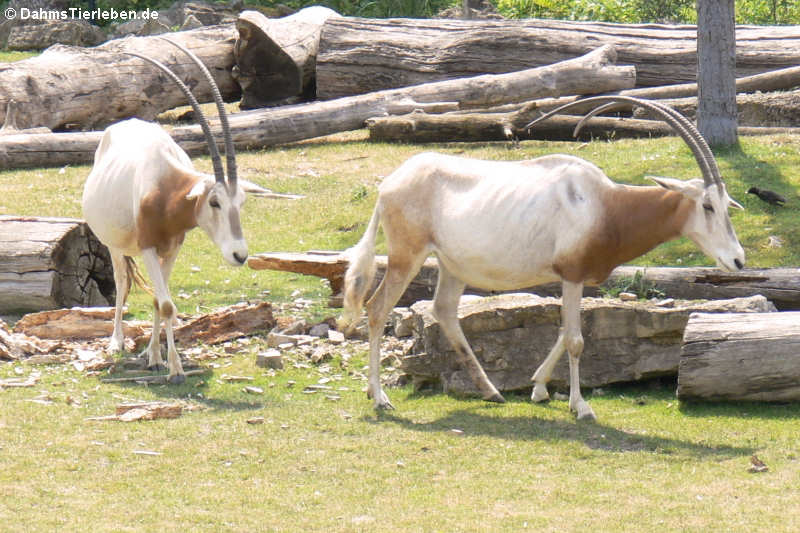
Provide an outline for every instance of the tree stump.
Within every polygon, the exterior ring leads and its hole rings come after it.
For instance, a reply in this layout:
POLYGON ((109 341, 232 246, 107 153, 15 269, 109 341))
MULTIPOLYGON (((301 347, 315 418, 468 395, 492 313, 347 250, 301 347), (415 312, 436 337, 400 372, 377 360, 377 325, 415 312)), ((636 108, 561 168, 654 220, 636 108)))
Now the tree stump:
POLYGON ((800 401, 800 312, 713 315, 704 313, 692 314, 685 330, 678 374, 677 396, 681 399, 732 400, 746 400, 770 402, 800 401))
POLYGON ((263 107, 289 97, 300 96, 311 99, 315 96, 316 58, 322 26, 328 18, 339 16, 334 10, 321 6, 313 6, 301 10, 293 15, 278 19, 270 19, 257 11, 243 11, 236 22, 239 35, 234 48, 236 60, 236 78, 242 89, 241 109, 249 109, 263 107))
POLYGON ((0 216, 0 313, 7 314, 77 306, 85 307, 113 305, 115 293, 111 261, 108 252, 82 220, 62 218, 42 218, 11 216, 0 216))

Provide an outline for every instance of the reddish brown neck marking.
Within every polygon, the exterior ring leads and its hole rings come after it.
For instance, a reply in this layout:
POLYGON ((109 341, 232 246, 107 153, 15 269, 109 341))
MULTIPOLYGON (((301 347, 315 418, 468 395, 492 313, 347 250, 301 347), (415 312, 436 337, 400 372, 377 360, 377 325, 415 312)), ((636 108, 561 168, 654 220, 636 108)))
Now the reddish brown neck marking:
POLYGON ((182 242, 186 232, 197 226, 195 209, 198 199, 186 199, 187 195, 198 180, 198 176, 175 169, 170 174, 162 178, 160 187, 152 191, 142 199, 137 220, 138 232, 138 243, 140 249, 155 247, 158 253, 167 250, 182 242))
POLYGON ((693 206, 692 201, 679 193, 656 187, 618 186, 602 195, 601 200, 605 213, 605 219, 598 222, 583 247, 569 256, 556 258, 554 269, 562 278, 572 282, 599 283, 605 280, 614 268, 643 254, 660 244, 680 235, 693 206))

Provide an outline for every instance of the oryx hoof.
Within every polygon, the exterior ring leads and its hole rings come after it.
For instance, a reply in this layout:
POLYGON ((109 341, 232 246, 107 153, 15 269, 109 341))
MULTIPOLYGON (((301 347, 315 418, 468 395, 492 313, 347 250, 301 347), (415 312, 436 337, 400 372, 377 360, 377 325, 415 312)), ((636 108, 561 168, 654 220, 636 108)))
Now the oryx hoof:
POLYGON ((178 385, 182 384, 186 381, 186 377, 185 374, 181 373, 182 374, 177 374, 170 376, 167 378, 167 382, 172 385, 178 385))
POLYGON ((577 416, 577 420, 596 421, 597 418, 591 407, 587 403, 583 402, 577 406, 576 412, 577 416))
POLYGON ((496 403, 500 403, 501 404, 506 402, 504 398, 499 392, 496 392, 487 397, 483 397, 484 401, 496 403))
POLYGON ((549 401, 550 397, 546 385, 537 383, 535 383, 532 393, 531 398, 532 402, 537 403, 549 401))

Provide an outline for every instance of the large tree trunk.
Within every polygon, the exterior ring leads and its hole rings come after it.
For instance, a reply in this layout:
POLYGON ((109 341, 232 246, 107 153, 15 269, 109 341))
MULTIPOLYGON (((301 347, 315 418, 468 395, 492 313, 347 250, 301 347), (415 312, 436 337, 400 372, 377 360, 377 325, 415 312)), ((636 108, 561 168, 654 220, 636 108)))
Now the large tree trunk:
MULTIPOLYGON (((39 56, 18 62, 0 65, 0 124, 4 120, 8 102, 12 100, 18 103, 17 126, 23 128, 43 126, 52 129, 93 129, 103 127, 119 119, 134 116, 149 120, 161 112, 188 103, 180 89, 159 70, 140 59, 122 54, 128 51, 150 56, 170 67, 190 87, 200 102, 212 100, 211 90, 195 64, 181 52, 156 36, 116 39, 95 48, 84 48, 59 45, 52 46, 39 56)), ((228 100, 238 98, 240 90, 231 76, 236 30, 232 24, 169 34, 170 38, 192 50, 210 70, 224 98, 228 100)))
MULTIPOLYGON (((384 20, 343 17, 329 20, 323 28, 317 61, 318 97, 327 99, 385 89, 485 73, 510 72, 552 63, 582 54, 602 44, 613 44, 619 53, 619 63, 636 65, 638 86, 656 86, 695 81, 697 68, 696 30, 695 26, 633 25, 542 20, 486 21, 394 19, 384 20)), ((800 64, 800 26, 776 27, 737 27, 737 76, 744 76, 800 64)))
POLYGON ((62 307, 108 305, 114 301, 114 286, 111 262, 107 249, 99 242, 85 223, 76 219, 19 217, 0 215, 0 313, 13 313, 51 309, 62 307))
POLYGON ((678 375, 677 396, 682 399, 745 400, 779 402, 800 400, 800 313, 796 312, 769 313, 713 315, 700 313, 691 316, 685 330, 678 375))
MULTIPOLYGON (((417 109, 440 111, 488 106, 567 94, 585 94, 618 90, 633 86, 635 75, 634 68, 613 66, 615 55, 612 47, 604 46, 586 55, 556 64, 503 75, 486 75, 378 92, 335 100, 245 112, 229 116, 232 134, 237 147, 255 148, 285 143, 362 128, 368 118, 388 114, 405 114, 417 109)), ((0 161, 6 168, 61 165, 68 159, 70 163, 91 161, 101 134, 93 132, 84 134, 20 135, 0 136, 0 161)), ((207 147, 199 125, 171 129, 170 134, 189 153, 205 152, 207 147)))
POLYGON ((271 20, 258 11, 243 11, 236 22, 239 35, 235 47, 236 65, 235 76, 242 89, 241 109, 249 109, 263 107, 289 97, 302 96, 310 100, 315 96, 316 58, 322 26, 328 18, 340 16, 334 11, 323 6, 312 6, 287 17, 271 20))
POLYGON ((736 129, 737 125, 735 80, 736 76, 736 53, 734 0, 698 0, 697 4, 698 24, 697 28, 698 40, 698 99, 697 128, 711 146, 727 146, 735 144, 737 139, 736 129))

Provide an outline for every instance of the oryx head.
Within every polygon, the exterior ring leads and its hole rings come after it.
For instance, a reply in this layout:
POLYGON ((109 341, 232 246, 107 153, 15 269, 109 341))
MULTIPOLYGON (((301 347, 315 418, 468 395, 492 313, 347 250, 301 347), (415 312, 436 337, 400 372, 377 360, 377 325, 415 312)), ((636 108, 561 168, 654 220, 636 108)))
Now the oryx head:
POLYGON ((197 65, 210 85, 219 114, 219 118, 225 142, 227 177, 224 172, 219 151, 207 120, 191 90, 170 69, 160 62, 147 56, 127 52, 127 54, 140 58, 156 66, 171 78, 182 90, 192 107, 205 136, 212 161, 214 175, 201 175, 199 180, 185 198, 195 202, 195 215, 199 227, 204 230, 221 251, 225 260, 236 267, 244 264, 248 255, 247 245, 242 232, 240 217, 240 210, 245 198, 245 193, 238 182, 234 147, 228 121, 228 117, 219 89, 207 68, 195 54, 178 43, 166 38, 160 38, 181 50, 197 65))
POLYGON ((665 121, 678 133, 691 149, 702 172, 702 179, 684 181, 671 178, 650 178, 663 187, 679 193, 691 200, 691 207, 681 233, 691 239, 705 254, 714 259, 719 267, 729 271, 735 271, 744 268, 745 254, 731 223, 728 207, 744 208, 729 196, 713 154, 701 134, 688 119, 673 109, 661 103, 629 97, 610 95, 578 100, 557 108, 531 122, 526 128, 570 107, 583 106, 589 103, 603 104, 588 113, 578 124, 574 132, 575 136, 589 118, 604 111, 608 111, 623 104, 641 107, 665 121))

